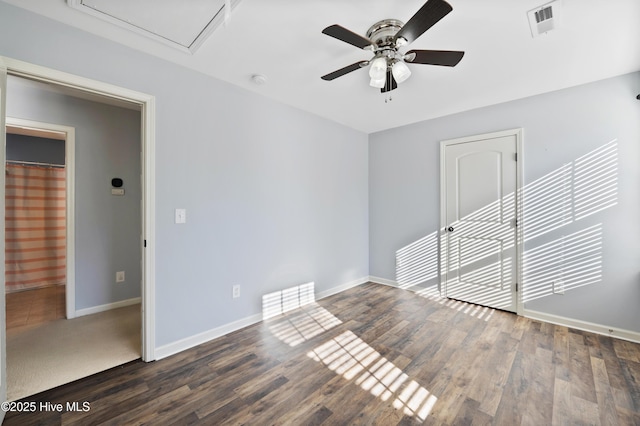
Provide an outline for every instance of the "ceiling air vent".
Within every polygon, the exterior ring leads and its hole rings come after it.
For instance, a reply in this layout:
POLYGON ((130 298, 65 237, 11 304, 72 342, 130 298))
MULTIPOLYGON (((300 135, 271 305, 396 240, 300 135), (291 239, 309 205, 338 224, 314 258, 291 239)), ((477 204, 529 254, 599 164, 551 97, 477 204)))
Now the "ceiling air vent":
POLYGON ((528 15, 532 38, 558 28, 560 21, 560 0, 556 0, 529 11, 528 15))
POLYGON ((183 51, 193 53, 203 42, 225 19, 225 15, 231 12, 227 9, 233 9, 241 0, 191 0, 187 1, 127 0, 67 0, 67 4, 71 7, 99 18, 183 51))

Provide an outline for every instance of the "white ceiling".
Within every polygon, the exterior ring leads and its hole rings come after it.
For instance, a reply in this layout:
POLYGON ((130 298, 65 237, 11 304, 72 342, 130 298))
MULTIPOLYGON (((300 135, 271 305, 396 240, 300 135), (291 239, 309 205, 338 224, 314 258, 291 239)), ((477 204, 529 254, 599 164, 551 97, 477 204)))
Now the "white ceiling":
MULTIPOLYGON (((448 0, 454 10, 407 48, 417 49, 462 50, 467 53, 455 68, 408 64, 414 75, 391 93, 393 100, 385 104, 385 95, 368 85, 367 70, 359 70, 329 82, 319 79, 323 75, 358 61, 369 59, 372 54, 320 33, 330 24, 339 24, 363 36, 373 23, 386 18, 394 18, 406 22, 426 0, 406 0, 399 2, 376 0, 333 1, 329 0, 241 0, 226 24, 216 29, 194 54, 186 53, 71 8, 62 0, 4 0, 4 1, 201 72, 367 133, 379 131, 423 120, 564 88, 640 70, 640 0, 561 0, 562 20, 560 29, 532 39, 526 12, 548 2, 544 0, 448 0), (252 74, 264 74, 268 80, 265 85, 255 85, 250 78, 252 74)), ((176 0, 176 4, 189 8, 189 2, 176 0)))

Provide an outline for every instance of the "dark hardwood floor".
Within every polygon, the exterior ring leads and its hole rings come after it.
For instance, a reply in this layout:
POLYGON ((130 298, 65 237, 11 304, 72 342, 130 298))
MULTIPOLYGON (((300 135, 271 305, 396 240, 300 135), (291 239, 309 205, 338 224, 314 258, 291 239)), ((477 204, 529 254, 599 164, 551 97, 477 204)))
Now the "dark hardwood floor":
POLYGON ((153 363, 134 362, 25 399, 38 403, 63 403, 63 412, 7 413, 4 425, 174 424, 327 425, 379 424, 534 425, 569 424, 640 425, 640 345, 523 318, 504 312, 374 284, 366 284, 153 363), (66 411, 66 403, 89 402, 89 411, 66 411))

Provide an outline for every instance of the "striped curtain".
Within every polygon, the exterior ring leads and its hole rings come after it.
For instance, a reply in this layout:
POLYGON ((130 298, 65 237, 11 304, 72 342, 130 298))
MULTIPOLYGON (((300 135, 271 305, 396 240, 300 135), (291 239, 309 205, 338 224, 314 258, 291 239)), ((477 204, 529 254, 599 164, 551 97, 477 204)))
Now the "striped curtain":
POLYGON ((6 165, 6 188, 5 195, 6 205, 5 240, 6 292, 11 292, 66 283, 66 176, 64 168, 47 168, 19 165, 6 165))

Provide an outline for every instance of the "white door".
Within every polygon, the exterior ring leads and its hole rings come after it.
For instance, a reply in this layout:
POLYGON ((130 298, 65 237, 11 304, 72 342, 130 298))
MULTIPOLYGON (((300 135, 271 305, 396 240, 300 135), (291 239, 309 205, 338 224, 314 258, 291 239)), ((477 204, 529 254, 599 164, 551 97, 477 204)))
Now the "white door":
POLYGON ((517 168, 516 157, 520 131, 509 131, 443 142, 441 147, 442 209, 443 241, 442 254, 443 258, 442 289, 446 297, 513 312, 517 310, 516 282, 517 278, 517 168))

